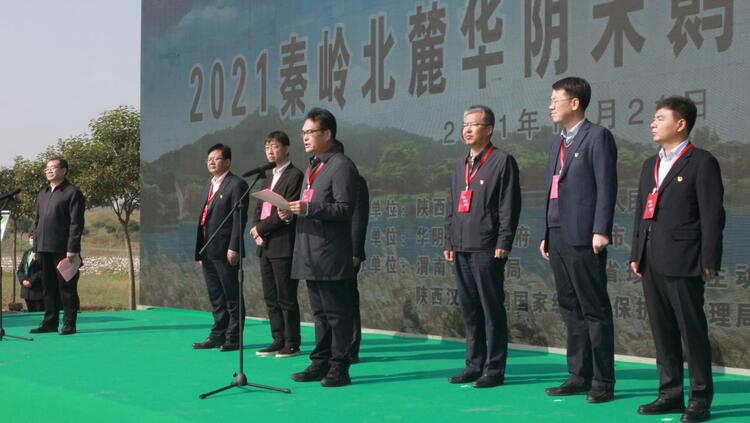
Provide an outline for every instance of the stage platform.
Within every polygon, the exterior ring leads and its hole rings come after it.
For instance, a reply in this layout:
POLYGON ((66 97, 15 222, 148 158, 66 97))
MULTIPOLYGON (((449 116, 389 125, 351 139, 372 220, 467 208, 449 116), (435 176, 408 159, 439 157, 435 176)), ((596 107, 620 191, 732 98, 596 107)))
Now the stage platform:
MULTIPOLYGON (((204 340, 210 325, 211 313, 171 309, 152 309, 139 311, 80 314, 77 335, 39 334, 30 342, 5 337, 0 343, 0 411, 4 422, 235 422, 541 422, 570 421, 593 422, 678 422, 680 415, 637 416, 636 407, 655 398, 657 383, 654 365, 618 362, 616 401, 604 404, 587 404, 584 396, 554 398, 545 396, 543 388, 560 383, 566 377, 565 359, 562 355, 511 349, 504 386, 485 390, 447 383, 447 378, 463 369, 464 345, 459 342, 366 333, 363 338, 360 364, 351 366, 352 385, 341 388, 323 388, 317 382, 296 383, 288 375, 307 366, 314 339, 313 327, 303 326, 303 355, 293 358, 255 357, 255 350, 269 343, 268 322, 247 319, 245 372, 251 382, 292 389, 291 394, 248 388, 228 390, 202 401, 197 395, 228 384, 238 367, 238 353, 191 349, 191 342, 204 340)), ((723 422, 750 422, 750 377, 715 374, 716 397, 712 410, 715 420, 723 422)), ((39 324, 40 314, 5 314, 3 323, 7 333, 28 336, 28 330, 39 324)))

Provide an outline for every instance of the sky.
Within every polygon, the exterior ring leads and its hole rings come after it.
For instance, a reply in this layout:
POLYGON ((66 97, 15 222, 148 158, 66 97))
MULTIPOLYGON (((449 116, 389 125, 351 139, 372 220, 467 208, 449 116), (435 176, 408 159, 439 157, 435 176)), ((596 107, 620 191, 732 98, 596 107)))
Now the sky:
POLYGON ((121 105, 130 105, 140 109, 140 56, 141 0, 0 0, 0 78, 2 89, 0 96, 0 166, 10 166, 17 155, 33 158, 60 139, 87 133, 89 122, 103 112, 121 105))

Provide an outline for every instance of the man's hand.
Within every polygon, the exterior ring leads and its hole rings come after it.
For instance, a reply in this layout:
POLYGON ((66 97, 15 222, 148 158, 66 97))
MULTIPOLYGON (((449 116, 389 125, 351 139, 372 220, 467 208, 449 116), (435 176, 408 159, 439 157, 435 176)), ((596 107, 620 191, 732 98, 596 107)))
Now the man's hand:
POLYGON ((259 235, 257 231, 257 226, 253 226, 250 230, 250 234, 253 238, 257 238, 259 235))
POLYGON ((362 260, 358 257, 352 257, 353 263, 353 267, 356 268, 360 265, 361 261, 362 260))
POLYGON ((31 288, 31 286, 32 286, 30 281, 28 280, 23 280, 22 283, 23 286, 27 288, 31 288))
POLYGON ((709 282, 716 278, 718 273, 715 269, 705 268, 704 267, 703 273, 703 277, 706 282, 709 282))
POLYGON ((238 262, 239 258, 239 254, 236 252, 232 250, 228 250, 227 253, 227 258, 228 262, 232 265, 234 265, 238 262))
POLYGON ((594 254, 599 254, 609 243, 609 237, 599 234, 593 234, 592 241, 592 247, 594 254))
POLYGON ((449 262, 453 262, 454 258, 454 252, 451 250, 445 250, 443 251, 444 259, 449 262))
POLYGON ((642 276, 642 274, 638 272, 638 262, 634 261, 631 261, 630 264, 630 268, 633 273, 639 278, 643 277, 642 276))
POLYGON ((504 259, 508 257, 509 251, 506 250, 501 248, 497 248, 499 249, 495 249, 494 256, 496 258, 500 259, 504 259))
POLYGON ((291 213, 299 215, 306 215, 307 211, 308 203, 303 201, 293 201, 289 203, 291 213))
POLYGON ((542 240, 540 244, 539 249, 540 253, 545 260, 549 261, 549 254, 547 250, 546 252, 546 240, 542 240))
POLYGON ((35 252, 32 253, 33 260, 39 260, 39 253, 35 252))
POLYGON ((75 257, 78 256, 78 253, 71 252, 67 252, 66 255, 68 260, 72 263, 75 257))
POLYGON ((277 213, 280 219, 287 221, 291 219, 292 217, 292 213, 288 210, 286 210, 278 208, 277 211, 277 213))
POLYGON ((265 243, 264 239, 262 237, 258 236, 257 235, 254 239, 257 246, 261 246, 262 247, 265 243))

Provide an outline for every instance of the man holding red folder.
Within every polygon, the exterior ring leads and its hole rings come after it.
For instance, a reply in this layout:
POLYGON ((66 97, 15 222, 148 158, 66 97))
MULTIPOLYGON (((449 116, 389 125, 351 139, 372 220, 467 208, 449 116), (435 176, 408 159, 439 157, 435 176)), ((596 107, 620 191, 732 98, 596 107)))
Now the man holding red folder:
POLYGON ((29 332, 34 333, 57 332, 59 323, 59 311, 63 310, 63 325, 60 335, 68 335, 76 333, 76 320, 80 302, 77 290, 78 272, 67 282, 57 270, 60 260, 69 260, 71 264, 80 261, 81 239, 84 227, 85 198, 79 189, 66 179, 68 172, 68 162, 62 158, 54 158, 48 162, 44 172, 49 185, 40 191, 37 197, 37 205, 33 231, 35 238, 33 250, 41 264, 45 314, 43 320, 38 327, 29 332))

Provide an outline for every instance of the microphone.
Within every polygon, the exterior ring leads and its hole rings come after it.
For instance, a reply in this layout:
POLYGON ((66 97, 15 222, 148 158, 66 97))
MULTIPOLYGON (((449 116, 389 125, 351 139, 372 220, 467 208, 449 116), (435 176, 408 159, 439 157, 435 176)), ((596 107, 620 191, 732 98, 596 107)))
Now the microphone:
POLYGON ((266 164, 257 168, 251 170, 242 174, 242 177, 249 177, 258 174, 262 174, 264 175, 266 171, 272 169, 276 167, 276 163, 274 162, 270 162, 266 164))
POLYGON ((14 198, 15 196, 21 192, 21 189, 16 189, 16 190, 0 195, 0 201, 10 198, 14 198))

